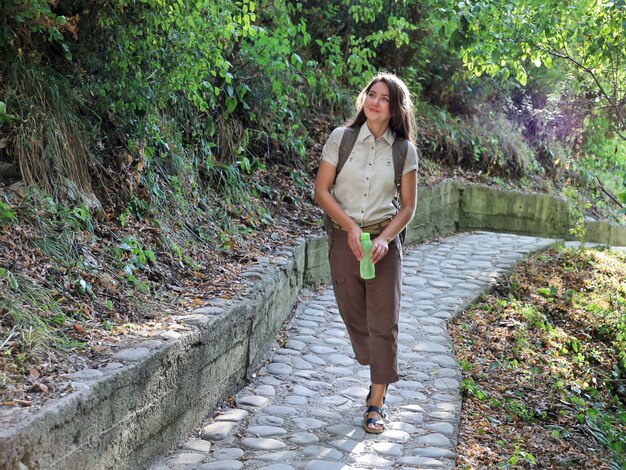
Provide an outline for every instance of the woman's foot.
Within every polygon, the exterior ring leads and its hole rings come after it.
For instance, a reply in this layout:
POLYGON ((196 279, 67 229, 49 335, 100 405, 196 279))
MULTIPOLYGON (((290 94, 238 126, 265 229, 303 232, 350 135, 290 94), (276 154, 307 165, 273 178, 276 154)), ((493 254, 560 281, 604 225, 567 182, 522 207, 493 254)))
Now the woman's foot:
POLYGON ((366 403, 367 409, 364 415, 365 422, 364 425, 365 432, 376 434, 384 432, 385 428, 385 422, 386 414, 383 408, 385 401, 387 388, 388 384, 372 384, 370 387, 369 392, 366 398, 366 403))
POLYGON ((375 434, 381 433, 385 431, 385 423, 384 419, 386 415, 383 409, 373 405, 369 405, 367 409, 365 416, 364 430, 368 433, 375 434))

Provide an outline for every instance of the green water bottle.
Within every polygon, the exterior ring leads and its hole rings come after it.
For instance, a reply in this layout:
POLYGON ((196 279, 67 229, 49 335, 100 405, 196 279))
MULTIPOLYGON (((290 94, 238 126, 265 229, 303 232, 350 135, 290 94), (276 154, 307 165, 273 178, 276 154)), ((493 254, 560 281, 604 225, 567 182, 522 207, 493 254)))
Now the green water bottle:
POLYGON ((370 252, 373 245, 369 233, 363 232, 360 236, 360 240, 362 248, 364 252, 364 256, 360 262, 360 275, 362 279, 367 280, 375 278, 375 268, 374 264, 370 261, 370 252))

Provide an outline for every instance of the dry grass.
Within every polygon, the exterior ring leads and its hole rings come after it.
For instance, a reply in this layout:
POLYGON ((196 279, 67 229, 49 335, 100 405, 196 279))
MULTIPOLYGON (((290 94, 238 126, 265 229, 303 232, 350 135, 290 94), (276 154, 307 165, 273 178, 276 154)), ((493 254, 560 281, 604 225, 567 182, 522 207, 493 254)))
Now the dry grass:
POLYGON ((100 208, 100 203, 94 194, 89 173, 89 165, 93 158, 88 145, 89 135, 82 121, 86 114, 84 105, 72 91, 67 79, 56 74, 50 69, 26 67, 17 61, 10 72, 12 86, 7 92, 6 100, 18 118, 18 123, 13 127, 9 136, 7 153, 17 159, 25 185, 34 184, 55 197, 91 207, 100 208))

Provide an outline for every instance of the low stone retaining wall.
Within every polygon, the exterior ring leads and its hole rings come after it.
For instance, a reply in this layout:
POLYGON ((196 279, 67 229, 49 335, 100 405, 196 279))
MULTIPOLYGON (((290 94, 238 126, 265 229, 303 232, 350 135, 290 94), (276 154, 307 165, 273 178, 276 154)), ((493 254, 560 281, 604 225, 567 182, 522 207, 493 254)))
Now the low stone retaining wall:
POLYGON ((415 215, 408 227, 405 242, 408 244, 421 242, 426 240, 449 235, 458 231, 459 227, 461 195, 457 184, 451 181, 447 181, 433 187, 419 188, 418 193, 418 202, 415 215))
POLYGON ((244 296, 230 301, 222 300, 180 318, 180 322, 194 327, 182 334, 170 331, 130 349, 123 350, 115 354, 114 363, 102 369, 82 371, 73 375, 72 381, 75 391, 31 415, 26 410, 0 418, 0 469, 137 469, 146 467, 153 459, 169 450, 188 434, 225 396, 236 393, 263 360, 269 345, 295 305, 306 271, 308 284, 324 283, 323 262, 315 258, 322 255, 322 249, 306 251, 309 246, 322 245, 318 240, 302 241, 294 248, 287 248, 255 266, 242 275, 248 285, 244 296), (305 260, 313 267, 307 270, 305 260))
POLYGON ((489 187, 469 185, 459 187, 460 194, 460 227, 461 231, 482 230, 505 231, 512 233, 534 235, 556 238, 569 238, 570 218, 569 207, 565 200, 541 194, 524 193, 520 191, 498 191, 489 187))
MULTIPOLYGON (((542 194, 529 193, 518 191, 507 191, 481 185, 456 185, 459 192, 459 231, 485 230, 573 240, 577 239, 569 232, 576 222, 574 211, 564 199, 542 194)), ((615 246, 626 246, 626 226, 604 221, 585 221, 585 232, 584 241, 615 246)))
MULTIPOLYGON (((298 293, 303 286, 315 286, 329 281, 326 238, 321 236, 298 242, 297 246, 279 251, 242 275, 248 286, 244 295, 231 301, 221 300, 181 317, 180 321, 194 327, 184 333, 166 332, 133 348, 120 351, 113 357, 117 362, 99 370, 86 370, 72 375, 72 381, 76 391, 34 413, 21 412, 0 416, 0 469, 134 469, 145 468, 154 459, 172 448, 203 420, 207 409, 212 409, 226 396, 237 392, 247 377, 262 361, 269 345, 296 303, 298 293)), ((499 231, 569 239, 571 212, 565 201, 549 196, 497 190, 489 187, 445 182, 430 188, 419 188, 417 212, 407 231, 407 243, 414 243, 462 231, 476 230, 499 231)), ((616 245, 626 245, 626 227, 604 222, 592 222, 586 224, 588 241, 616 245)))

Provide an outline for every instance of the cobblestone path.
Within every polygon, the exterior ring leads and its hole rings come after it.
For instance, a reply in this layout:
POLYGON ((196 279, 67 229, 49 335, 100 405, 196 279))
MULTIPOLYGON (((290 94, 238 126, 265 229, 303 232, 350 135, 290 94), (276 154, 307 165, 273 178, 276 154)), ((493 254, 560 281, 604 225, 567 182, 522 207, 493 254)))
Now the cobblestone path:
POLYGON ((288 339, 282 348, 276 344, 268 353, 269 361, 236 397, 236 408, 227 410, 204 424, 201 436, 190 439, 173 452, 152 466, 151 470, 189 469, 208 470, 264 469, 269 470, 340 470, 386 468, 453 469, 461 406, 460 375, 446 327, 447 321, 463 310, 502 275, 529 253, 549 246, 554 240, 506 234, 476 232, 457 235, 407 249, 404 258, 403 298, 400 318, 399 355, 401 381, 389 387, 386 402, 388 430, 378 435, 366 434, 362 427, 369 382, 369 369, 356 363, 330 287, 304 297, 287 325, 288 339))

